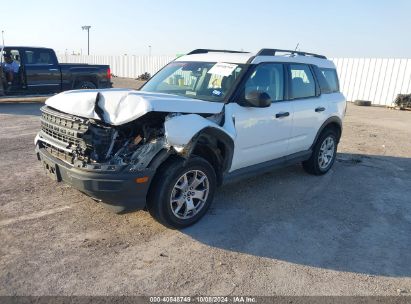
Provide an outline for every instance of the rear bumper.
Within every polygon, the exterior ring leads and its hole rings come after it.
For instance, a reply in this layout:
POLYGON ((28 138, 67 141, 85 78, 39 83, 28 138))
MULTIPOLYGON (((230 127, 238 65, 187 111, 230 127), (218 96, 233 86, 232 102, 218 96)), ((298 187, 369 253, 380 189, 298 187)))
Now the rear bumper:
POLYGON ((37 146, 36 149, 38 160, 48 167, 52 167, 54 172, 53 178, 58 181, 62 181, 76 189, 86 194, 91 197, 100 201, 116 212, 120 212, 128 210, 141 209, 145 208, 146 202, 146 198, 150 183, 154 175, 154 170, 149 168, 135 172, 131 172, 124 170, 121 172, 92 172, 73 167, 50 154, 48 151, 37 146), (140 177, 148 177, 148 181, 144 183, 136 183, 136 179, 140 177))

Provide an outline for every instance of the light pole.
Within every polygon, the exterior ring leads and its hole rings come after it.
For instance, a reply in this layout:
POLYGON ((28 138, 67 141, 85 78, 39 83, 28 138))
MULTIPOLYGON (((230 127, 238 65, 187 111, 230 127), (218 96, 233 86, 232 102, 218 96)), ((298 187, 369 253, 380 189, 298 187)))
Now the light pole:
POLYGON ((151 57, 151 45, 148 46, 149 50, 149 57, 151 57))
MULTIPOLYGON (((1 31, 2 39, 2 43, 0 53, 0 66, 2 66, 3 62, 3 51, 5 46, 4 43, 4 30, 1 31)), ((0 76, 0 81, 2 81, 1 77, 0 76)))
POLYGON ((89 48, 90 44, 90 38, 89 40, 90 36, 89 34, 91 26, 82 26, 82 30, 87 30, 88 40, 88 49, 87 47, 88 51, 88 55, 90 55, 90 46, 89 48))

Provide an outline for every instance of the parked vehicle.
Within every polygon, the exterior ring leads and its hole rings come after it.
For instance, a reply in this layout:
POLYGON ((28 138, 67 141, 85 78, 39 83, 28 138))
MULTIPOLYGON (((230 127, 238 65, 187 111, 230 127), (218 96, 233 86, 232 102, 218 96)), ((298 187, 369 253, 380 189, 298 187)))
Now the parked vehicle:
POLYGON ((47 173, 57 181, 63 181, 118 211, 147 208, 154 218, 165 225, 178 228, 189 226, 199 220, 210 207, 216 188, 229 180, 265 172, 279 166, 301 162, 306 172, 320 176, 330 170, 335 160, 346 108, 345 98, 340 92, 335 65, 324 56, 303 52, 263 49, 256 54, 233 51, 221 51, 198 49, 171 62, 149 80, 139 91, 119 89, 64 92, 48 99, 42 110, 41 129, 35 140, 37 154, 47 173))
POLYGON ((16 62, 19 66, 18 70, 15 74, 12 81, 8 82, 3 72, 1 80, 6 95, 42 94, 51 94, 74 89, 85 89, 108 88, 112 87, 110 66, 106 65, 72 64, 59 64, 55 52, 49 48, 26 47, 16 46, 9 46, 4 48, 2 56, 11 55, 12 60, 16 62))

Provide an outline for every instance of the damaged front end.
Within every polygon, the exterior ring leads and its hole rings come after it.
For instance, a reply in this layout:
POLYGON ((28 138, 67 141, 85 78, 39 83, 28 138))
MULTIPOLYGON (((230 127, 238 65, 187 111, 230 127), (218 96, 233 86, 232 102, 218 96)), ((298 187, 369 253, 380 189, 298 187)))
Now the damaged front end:
POLYGON ((146 168, 151 159, 162 149, 168 149, 164 136, 164 119, 166 114, 152 112, 137 120, 120 126, 112 126, 93 119, 86 119, 66 114, 46 106, 41 109, 42 113, 41 122, 41 130, 37 138, 39 145, 43 147, 54 156, 75 167, 88 170, 115 171, 129 167, 130 171, 146 168))
POLYGON ((134 208, 144 208, 146 195, 149 185, 157 167, 171 152, 164 135, 164 124, 166 113, 151 112, 136 120, 119 126, 112 126, 94 119, 83 118, 63 113, 45 105, 41 110, 41 129, 36 138, 36 151, 48 174, 58 181, 63 181, 94 198, 114 206, 116 212, 134 208))
POLYGON ((222 123, 224 119, 223 105, 160 94, 154 94, 116 90, 96 92, 89 91, 85 92, 74 91, 62 93, 49 99, 41 110, 41 130, 36 137, 35 141, 38 158, 43 164, 48 174, 58 181, 63 181, 77 189, 119 211, 127 209, 141 209, 145 207, 148 190, 158 168, 172 153, 188 159, 202 129, 211 128, 222 131, 222 123))

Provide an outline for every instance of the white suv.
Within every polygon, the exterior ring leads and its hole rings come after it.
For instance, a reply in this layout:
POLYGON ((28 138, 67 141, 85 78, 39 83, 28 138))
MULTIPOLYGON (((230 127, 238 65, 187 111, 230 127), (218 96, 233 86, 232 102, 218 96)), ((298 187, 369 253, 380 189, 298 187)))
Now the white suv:
POLYGON ((305 170, 318 176, 329 171, 334 162, 346 107, 345 97, 340 93, 338 79, 334 64, 323 56, 304 52, 273 49, 262 49, 256 54, 244 52, 198 49, 171 62, 149 80, 139 91, 122 89, 68 91, 49 98, 42 110, 41 129, 35 140, 37 154, 48 174, 57 181, 64 181, 118 212, 126 210, 147 208, 155 219, 168 226, 179 228, 189 226, 201 218, 210 206, 217 186, 231 179, 264 172, 278 166, 301 162, 305 170))

